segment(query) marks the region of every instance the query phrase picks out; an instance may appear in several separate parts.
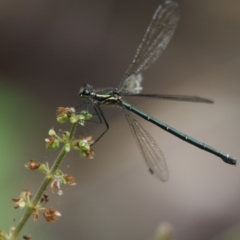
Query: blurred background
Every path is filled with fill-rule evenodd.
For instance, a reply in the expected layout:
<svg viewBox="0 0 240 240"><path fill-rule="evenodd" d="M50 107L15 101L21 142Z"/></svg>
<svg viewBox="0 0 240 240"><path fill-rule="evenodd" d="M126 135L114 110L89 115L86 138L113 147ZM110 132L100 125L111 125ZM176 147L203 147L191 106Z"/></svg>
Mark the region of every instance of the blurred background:
<svg viewBox="0 0 240 240"><path fill-rule="evenodd" d="M0 129L1 156L0 161L0 193L1 197L0 212L0 229L5 230L16 224L23 212L12 209L11 197L16 197L24 189L28 189L34 193L43 179L40 173L27 171L23 166L31 158L37 161L52 163L57 152L46 151L44 141L50 127L67 129L68 126L58 125L55 120L55 112L58 106L76 106L82 101L78 96L79 88L85 83L92 83L96 88L109 87L117 87L124 72L130 63L155 10L161 1L155 0L138 0L120 1L114 0L90 1L0 0L0 104L1 108ZM37 223L29 221L22 234L32 233L34 239L57 239L140 240L151 239L160 223L170 223L174 230L175 238L187 240L216 239L240 239L240 173L239 166L235 167L226 164L216 157L192 146L159 129L155 126L136 117L160 145L168 164L170 175L169 181L163 184L150 175L131 134L123 113L120 109L104 108L104 112L110 126L108 133L94 146L95 158L91 160L79 157L78 152L68 155L62 167L63 171L75 177L78 186L68 188L63 186L63 196L50 195L50 202L48 206L52 206L62 213L62 217L54 224L48 224L42 217ZM240 2L236 0L180 0L181 19L172 41L156 63L144 73L143 93L161 93L195 95L213 99L214 105L140 99L128 99L130 103L172 126L210 145L240 158L240 126L240 80ZM90 135L97 136L105 127L101 125L88 123L84 128L79 127L78 135Z"/></svg>

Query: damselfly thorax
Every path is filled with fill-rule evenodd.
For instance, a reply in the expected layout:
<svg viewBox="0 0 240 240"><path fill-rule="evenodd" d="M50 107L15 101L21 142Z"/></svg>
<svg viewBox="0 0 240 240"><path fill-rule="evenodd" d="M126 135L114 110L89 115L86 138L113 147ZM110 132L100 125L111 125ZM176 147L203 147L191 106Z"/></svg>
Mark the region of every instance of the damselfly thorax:
<svg viewBox="0 0 240 240"><path fill-rule="evenodd" d="M79 94L79 96L83 98L86 98L92 101L94 104L99 105L121 105L121 97L119 93L117 88L113 88L98 90L94 90L92 86L88 84L86 84L80 89Z"/></svg>

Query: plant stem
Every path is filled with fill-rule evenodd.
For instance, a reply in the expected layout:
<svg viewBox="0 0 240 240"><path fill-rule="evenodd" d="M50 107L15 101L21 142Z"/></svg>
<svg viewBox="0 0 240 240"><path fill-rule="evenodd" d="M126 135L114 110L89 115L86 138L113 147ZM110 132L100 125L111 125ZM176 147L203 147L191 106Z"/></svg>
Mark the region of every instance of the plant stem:
<svg viewBox="0 0 240 240"><path fill-rule="evenodd" d="M53 177L55 173L59 166L62 162L67 153L65 149L65 146L63 146L58 156L54 162L51 169L49 174L46 176L44 180L34 197L32 202L32 206L28 206L24 214L19 222L16 227L10 239L8 240L15 240L24 226L31 214L32 214L33 210L37 205L47 187L52 180L52 175ZM71 130L69 140L71 141L73 137L77 127L77 123L74 123L71 128Z"/></svg>

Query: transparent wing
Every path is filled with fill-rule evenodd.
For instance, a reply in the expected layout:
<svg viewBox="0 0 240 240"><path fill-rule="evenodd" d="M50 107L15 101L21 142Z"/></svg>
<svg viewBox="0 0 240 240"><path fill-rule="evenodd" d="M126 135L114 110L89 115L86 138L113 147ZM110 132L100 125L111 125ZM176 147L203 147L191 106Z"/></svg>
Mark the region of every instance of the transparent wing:
<svg viewBox="0 0 240 240"><path fill-rule="evenodd" d="M143 97L156 99L163 100L167 100L182 101L187 102L204 103L208 103L210 104L215 103L212 100L196 96L181 95L177 95L159 94L137 94L129 92L121 92L121 96L139 97Z"/></svg>
<svg viewBox="0 0 240 240"><path fill-rule="evenodd" d="M150 173L154 175L159 179L162 181L167 181L169 176L168 172L168 168L163 154L158 145L149 133L134 119L132 117L127 109L123 108L132 133L135 139L149 169Z"/></svg>
<svg viewBox="0 0 240 240"><path fill-rule="evenodd" d="M124 82L130 75L137 74L147 69L152 63L156 61L156 60L165 48L169 42L173 34L179 20L179 11L178 4L173 0L164 0L163 4L158 7L154 15L138 48L134 58L132 62L129 67L125 73L121 82L118 88L120 92L124 84Z"/></svg>
<svg viewBox="0 0 240 240"><path fill-rule="evenodd" d="M120 94L123 96L125 95L123 94L138 94L142 91L143 87L142 88L141 83L143 79L143 78L142 74L138 73L140 74L134 74L127 78L123 83Z"/></svg>

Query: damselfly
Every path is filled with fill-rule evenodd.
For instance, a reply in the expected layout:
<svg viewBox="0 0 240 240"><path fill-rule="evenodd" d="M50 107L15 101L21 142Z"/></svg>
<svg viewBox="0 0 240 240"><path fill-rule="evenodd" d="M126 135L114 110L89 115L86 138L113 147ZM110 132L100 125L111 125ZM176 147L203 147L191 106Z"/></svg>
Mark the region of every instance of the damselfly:
<svg viewBox="0 0 240 240"><path fill-rule="evenodd" d="M142 77L141 73L154 63L165 48L169 42L175 30L179 20L179 10L178 3L174 0L165 0L157 9L138 48L134 58L124 75L117 89L115 88L100 90L94 90L92 86L88 84L86 84L80 89L79 96L91 100L98 115L103 120L107 127L106 131L96 140L98 140L105 134L109 127L104 115L100 107L102 105L106 105L119 106L123 109L132 133L149 168L149 171L162 181L166 181L168 178L168 169L163 155L158 145L148 132L131 116L130 112L134 113L146 120L156 125L164 130L189 143L201 149L211 153L219 157L226 163L234 165L236 164L236 159L218 150L183 133L152 117L126 102L122 100L122 96L128 96L145 97L157 99L184 101L203 103L213 103L211 100L194 96L172 95L150 94L140 94Z"/></svg>

